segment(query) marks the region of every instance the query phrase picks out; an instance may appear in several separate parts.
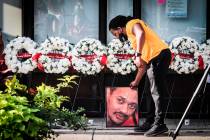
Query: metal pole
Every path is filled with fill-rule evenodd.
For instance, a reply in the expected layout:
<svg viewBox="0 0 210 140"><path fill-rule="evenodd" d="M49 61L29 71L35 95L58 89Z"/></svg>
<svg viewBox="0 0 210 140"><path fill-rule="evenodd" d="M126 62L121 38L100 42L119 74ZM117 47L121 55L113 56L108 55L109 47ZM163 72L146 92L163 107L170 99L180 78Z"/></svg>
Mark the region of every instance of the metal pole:
<svg viewBox="0 0 210 140"><path fill-rule="evenodd" d="M185 118L187 114L190 109L193 102L196 96L199 92L203 83L205 79L208 74L208 73L210 66L209 64L207 68L208 69L206 69L202 78L193 95L184 113L177 127L176 126L176 130L171 134L173 138L173 140L175 140L181 127L183 123L183 121Z"/></svg>
<svg viewBox="0 0 210 140"><path fill-rule="evenodd" d="M80 85L81 79L82 79L82 75L81 74L79 80L78 84L74 98L72 106L71 111L74 111L74 107L78 93Z"/></svg>

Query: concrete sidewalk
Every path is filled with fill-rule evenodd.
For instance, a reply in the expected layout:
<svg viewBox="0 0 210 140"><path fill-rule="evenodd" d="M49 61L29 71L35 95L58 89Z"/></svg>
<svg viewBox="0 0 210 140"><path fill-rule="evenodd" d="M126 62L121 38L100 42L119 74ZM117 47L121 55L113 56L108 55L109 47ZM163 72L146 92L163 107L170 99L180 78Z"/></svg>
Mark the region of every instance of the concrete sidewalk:
<svg viewBox="0 0 210 140"><path fill-rule="evenodd" d="M93 135L76 134L63 134L61 135L55 139L58 140L172 140L172 138L170 137L147 137L140 135L97 135L91 136ZM175 139L177 140L210 140L210 137L202 136L203 137L199 136L180 136Z"/></svg>
<svg viewBox="0 0 210 140"><path fill-rule="evenodd" d="M108 131L100 130L91 130L93 131L88 130L88 131L82 133L80 132L74 132L63 134L65 133L60 134L59 137L56 138L56 140L155 140L153 139L160 140L172 140L173 138L169 136L168 137L168 133L165 133L160 136L152 137L146 137L142 134L144 133L137 133L133 131L126 130L122 131L116 130ZM182 129L179 136L177 136L176 140L210 140L210 130L208 131L198 132L194 130L195 131L183 131Z"/></svg>
<svg viewBox="0 0 210 140"><path fill-rule="evenodd" d="M174 139L169 135L170 132L174 132L179 121L180 120L170 119L166 119L166 123L169 129L169 132L168 132L156 137L146 137L142 134L144 133L136 132L135 132L133 127L115 128L107 128L106 125L105 120L101 118L97 118L93 119L89 119L91 120L87 130L79 130L75 131L67 129L55 129L54 131L60 135L55 139L57 140L155 140L153 139L160 140L170 140ZM190 123L186 125L184 123L181 128L177 137L176 140L210 140L210 120L190 120L189 119ZM143 122L141 120L140 124Z"/></svg>

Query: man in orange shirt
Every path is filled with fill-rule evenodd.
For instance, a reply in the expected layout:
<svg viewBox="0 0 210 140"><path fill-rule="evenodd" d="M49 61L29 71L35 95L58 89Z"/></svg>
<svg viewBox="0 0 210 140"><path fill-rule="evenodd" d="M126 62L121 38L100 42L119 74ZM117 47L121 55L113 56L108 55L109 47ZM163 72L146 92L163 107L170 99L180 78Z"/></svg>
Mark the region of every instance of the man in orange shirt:
<svg viewBox="0 0 210 140"><path fill-rule="evenodd" d="M138 67L138 71L134 80L130 84L131 89L137 87L145 72L146 72L145 87L145 91L148 95L147 96L147 107L148 111L146 121L142 125L135 129L137 131L145 132L144 136L155 136L163 133L169 130L164 123L163 100L163 95L167 95L166 76L167 72L171 59L171 53L168 46L160 39L156 33L152 30L141 20L132 18L133 17L127 17L119 15L112 19L109 24L109 29L111 33L122 41L129 40L133 49L136 50L135 61L136 66Z"/></svg>

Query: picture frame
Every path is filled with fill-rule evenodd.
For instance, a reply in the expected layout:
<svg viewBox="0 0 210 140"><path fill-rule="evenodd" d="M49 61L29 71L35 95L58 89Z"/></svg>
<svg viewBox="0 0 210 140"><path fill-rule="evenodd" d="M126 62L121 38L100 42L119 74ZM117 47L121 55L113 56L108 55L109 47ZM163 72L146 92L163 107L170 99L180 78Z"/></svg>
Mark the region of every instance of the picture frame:
<svg viewBox="0 0 210 140"><path fill-rule="evenodd" d="M132 89L129 87L106 87L105 89L106 109L106 127L134 127L138 126L139 122L138 107L138 89Z"/></svg>

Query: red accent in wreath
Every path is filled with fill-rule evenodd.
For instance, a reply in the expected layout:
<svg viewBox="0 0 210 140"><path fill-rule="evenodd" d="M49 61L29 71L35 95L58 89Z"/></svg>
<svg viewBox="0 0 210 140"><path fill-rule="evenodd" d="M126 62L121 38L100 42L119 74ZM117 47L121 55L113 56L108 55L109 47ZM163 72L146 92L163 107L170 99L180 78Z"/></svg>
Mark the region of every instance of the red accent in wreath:
<svg viewBox="0 0 210 140"><path fill-rule="evenodd" d="M107 63L107 56L104 54L101 58L100 62L102 65L106 65Z"/></svg>
<svg viewBox="0 0 210 140"><path fill-rule="evenodd" d="M96 54L92 54L90 55L86 54L84 55L80 55L80 57L82 57L86 59L86 61L91 62L98 56Z"/></svg>
<svg viewBox="0 0 210 140"><path fill-rule="evenodd" d="M39 59L42 54L40 53L36 53L32 58L33 62L34 60L37 61Z"/></svg>
<svg viewBox="0 0 210 140"><path fill-rule="evenodd" d="M26 53L19 53L15 56L17 56L17 58L26 58L27 59L32 57L32 54Z"/></svg>
<svg viewBox="0 0 210 140"><path fill-rule="evenodd" d="M131 58L135 56L134 54L114 54L115 57L119 59L126 59L126 60Z"/></svg>
<svg viewBox="0 0 210 140"><path fill-rule="evenodd" d="M203 59L201 55L198 56L199 69L204 70L204 63Z"/></svg>

